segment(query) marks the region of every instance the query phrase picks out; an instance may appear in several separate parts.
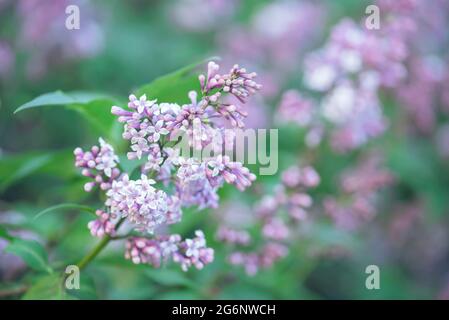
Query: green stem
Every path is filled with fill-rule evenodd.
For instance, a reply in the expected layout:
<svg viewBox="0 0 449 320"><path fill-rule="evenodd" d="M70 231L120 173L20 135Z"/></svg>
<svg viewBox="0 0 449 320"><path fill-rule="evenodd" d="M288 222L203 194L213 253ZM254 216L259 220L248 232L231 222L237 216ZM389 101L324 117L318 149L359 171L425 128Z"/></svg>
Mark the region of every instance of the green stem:
<svg viewBox="0 0 449 320"><path fill-rule="evenodd" d="M110 235L106 235L87 255L83 257L77 265L80 270L84 268L102 251L108 244L113 239ZM115 230L119 230L118 229L122 223L123 223L124 219L121 219L117 224Z"/></svg>
<svg viewBox="0 0 449 320"><path fill-rule="evenodd" d="M107 245L110 242L111 238L108 234L94 247L94 249L85 256L77 265L80 270L87 266Z"/></svg>

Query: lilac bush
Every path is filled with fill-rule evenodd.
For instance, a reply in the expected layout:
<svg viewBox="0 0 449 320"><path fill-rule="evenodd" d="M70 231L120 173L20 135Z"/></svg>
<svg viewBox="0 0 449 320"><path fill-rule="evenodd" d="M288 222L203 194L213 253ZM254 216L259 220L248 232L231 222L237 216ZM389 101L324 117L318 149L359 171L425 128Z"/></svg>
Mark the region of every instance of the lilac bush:
<svg viewBox="0 0 449 320"><path fill-rule="evenodd" d="M73 263L81 269L82 291L64 290L63 294L90 299L96 290L102 298L351 298L384 298L449 297L447 254L449 249L447 232L449 135L448 38L449 6L447 0L375 0L371 5L379 6L380 29L369 25L368 3L300 0L269 1L199 0L97 3L80 1L81 29L68 31L64 24L66 0L0 0L0 86L2 115L0 165L0 279L14 282L0 289L0 296L45 297L40 278L47 278L49 287L65 279L64 267ZM248 160L232 154L241 146L238 135L248 128L269 130L270 142L247 152ZM383 290L364 290L364 269L369 264L379 265ZM220 56L220 66L211 61L200 75L196 63L161 76L167 70L207 54ZM278 167L277 173L255 176L256 170L266 169L260 151L267 147L268 168ZM123 101L116 93L153 78L151 82L137 87ZM10 209L26 216L20 223L9 216ZM51 87L60 90L42 94L29 102L24 100ZM33 109L16 117L9 108L21 104L17 111ZM27 229L39 237L28 237ZM232 64L237 61L249 69ZM66 211L68 215L50 213ZM61 297L59 291L50 297Z"/></svg>

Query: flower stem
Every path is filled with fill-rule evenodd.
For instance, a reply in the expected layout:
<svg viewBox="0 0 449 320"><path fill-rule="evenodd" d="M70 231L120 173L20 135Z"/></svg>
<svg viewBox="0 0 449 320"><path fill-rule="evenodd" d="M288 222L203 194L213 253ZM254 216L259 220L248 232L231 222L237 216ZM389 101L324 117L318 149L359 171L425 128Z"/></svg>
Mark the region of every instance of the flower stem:
<svg viewBox="0 0 449 320"><path fill-rule="evenodd" d="M100 242L85 256L83 257L77 265L80 270L84 268L102 251L108 244L113 239L110 235L106 235L106 236L102 238ZM123 222L124 220L125 219L121 219L117 224L115 230L119 230L118 229Z"/></svg>
<svg viewBox="0 0 449 320"><path fill-rule="evenodd" d="M87 266L107 245L111 239L110 235L106 235L94 248L94 249L85 256L83 258L77 265L80 270Z"/></svg>

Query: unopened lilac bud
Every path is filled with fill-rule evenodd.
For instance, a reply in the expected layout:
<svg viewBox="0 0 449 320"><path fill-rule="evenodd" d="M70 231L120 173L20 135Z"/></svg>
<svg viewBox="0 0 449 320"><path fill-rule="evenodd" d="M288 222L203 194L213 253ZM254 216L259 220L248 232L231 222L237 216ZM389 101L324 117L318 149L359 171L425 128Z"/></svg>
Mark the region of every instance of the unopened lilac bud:
<svg viewBox="0 0 449 320"><path fill-rule="evenodd" d="M93 182L89 182L84 185L84 190L87 192L93 191L92 190L95 185L95 183Z"/></svg>

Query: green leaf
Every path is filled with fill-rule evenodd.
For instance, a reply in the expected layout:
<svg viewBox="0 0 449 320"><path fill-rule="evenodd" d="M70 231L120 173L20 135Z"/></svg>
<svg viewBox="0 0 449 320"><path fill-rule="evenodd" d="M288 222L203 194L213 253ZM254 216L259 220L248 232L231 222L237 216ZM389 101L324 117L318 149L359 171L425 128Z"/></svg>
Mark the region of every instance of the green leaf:
<svg viewBox="0 0 449 320"><path fill-rule="evenodd" d="M201 299L201 295L200 297L198 293L193 292L190 290L178 290L174 291L164 292L158 294L155 298L155 299L160 300L196 300Z"/></svg>
<svg viewBox="0 0 449 320"><path fill-rule="evenodd" d="M186 277L185 273L181 271L177 271L166 269L150 269L146 270L145 274L154 281L159 284L165 286L177 286L188 287L195 288L193 281Z"/></svg>
<svg viewBox="0 0 449 320"><path fill-rule="evenodd" d="M411 189L423 199L425 203L427 211L431 214L426 217L437 218L442 218L447 211L449 203L447 195L447 186L448 180L444 169L440 164L434 153L430 144L424 140L416 139L413 141L406 141L402 143L392 144L387 151L387 161L388 166L393 172L398 182L405 185Z"/></svg>
<svg viewBox="0 0 449 320"><path fill-rule="evenodd" d="M41 278L33 285L28 290L22 298L24 300L62 300L66 298L66 294L62 285L62 278L60 274L53 274Z"/></svg>
<svg viewBox="0 0 449 320"><path fill-rule="evenodd" d="M210 60L216 60L219 58L211 58L187 66L178 70L157 78L150 83L138 89L134 94L139 97L145 93L148 99L158 99L159 102L181 103L189 103L188 92L194 90L200 93L200 87L198 79L198 74L194 71L201 65Z"/></svg>
<svg viewBox="0 0 449 320"><path fill-rule="evenodd" d="M37 173L49 175L63 179L68 179L72 177L79 176L73 165L74 158L73 154L73 150L61 150L63 151L51 152L35 152L13 155L8 155L0 158L0 192L5 190L22 179Z"/></svg>
<svg viewBox="0 0 449 320"><path fill-rule="evenodd" d="M111 107L114 105L120 105L120 102L116 99L110 96L100 93L76 91L67 93L60 91L57 91L41 95L17 108L14 113L33 108L48 106L64 106L81 114L105 139L117 141L122 126L116 121L116 117L111 112Z"/></svg>
<svg viewBox="0 0 449 320"><path fill-rule="evenodd" d="M50 105L67 105L65 104L77 103L76 99L66 94L61 91L57 91L53 92L47 93L41 95L30 101L22 105L14 111L14 114L27 109L43 106Z"/></svg>
<svg viewBox="0 0 449 320"><path fill-rule="evenodd" d="M108 97L104 94L76 91L78 92L65 93L59 90L57 91L43 94L17 108L14 112L14 114L27 109L45 106L52 106L59 105L61 106L73 104L85 104L97 100L103 100Z"/></svg>
<svg viewBox="0 0 449 320"><path fill-rule="evenodd" d="M132 174L138 167L143 165L144 163L145 165L146 159L144 158L132 160L129 160L126 155L119 155L120 164L119 162L119 164L122 170L127 173L131 176Z"/></svg>
<svg viewBox="0 0 449 320"><path fill-rule="evenodd" d="M36 214L34 218L35 220L39 218L48 213L62 210L66 210L73 209L87 212L92 214L95 215L95 209L91 208L87 206L69 203L63 203L65 204L61 204L53 206L43 210Z"/></svg>
<svg viewBox="0 0 449 320"><path fill-rule="evenodd" d="M116 138L117 133L113 132L114 128L119 129L123 126L116 120L117 118L111 112L111 107L117 104L115 101L107 99L103 99L101 100L94 100L83 104L77 103L68 105L67 108L75 111L82 115L89 122L102 134L106 134L105 138L107 139L112 137Z"/></svg>
<svg viewBox="0 0 449 320"><path fill-rule="evenodd" d="M42 168L46 165L52 161L53 154L32 154L8 157L0 160L0 192L4 191L8 187L12 184L25 177L37 171Z"/></svg>
<svg viewBox="0 0 449 320"><path fill-rule="evenodd" d="M11 241L15 238L10 235L7 230L4 226L0 225L0 238L7 239L5 240Z"/></svg>
<svg viewBox="0 0 449 320"><path fill-rule="evenodd" d="M37 242L33 240L26 240L15 238L4 250L5 252L13 254L18 256L22 258L28 266L37 271L41 271L51 273L52 270L48 263L48 257L46 252L42 245Z"/></svg>

